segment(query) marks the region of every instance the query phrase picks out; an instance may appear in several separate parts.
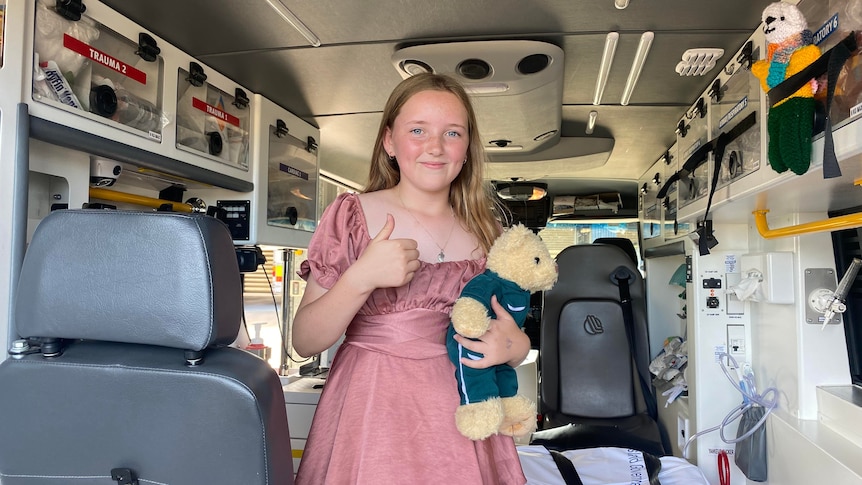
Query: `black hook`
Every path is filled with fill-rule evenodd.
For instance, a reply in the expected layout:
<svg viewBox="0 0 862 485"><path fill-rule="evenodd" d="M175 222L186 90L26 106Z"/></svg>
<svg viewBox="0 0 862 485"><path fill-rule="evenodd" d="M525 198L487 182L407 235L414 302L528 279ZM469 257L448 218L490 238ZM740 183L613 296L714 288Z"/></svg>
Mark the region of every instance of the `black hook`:
<svg viewBox="0 0 862 485"><path fill-rule="evenodd" d="M236 88L235 91L233 105L240 109L244 109L248 107L250 101L247 95L244 90L240 88Z"/></svg>
<svg viewBox="0 0 862 485"><path fill-rule="evenodd" d="M743 47L739 55L737 56L736 61L745 69L750 69L753 62L753 42L749 40Z"/></svg>
<svg viewBox="0 0 862 485"><path fill-rule="evenodd" d="M146 33L143 32L139 33L138 48L134 53L147 62L152 62L156 60L161 51L153 37Z"/></svg>
<svg viewBox="0 0 862 485"><path fill-rule="evenodd" d="M81 0L56 0L55 8L57 13L68 20L75 21L79 21L82 15L86 11L86 7Z"/></svg>
<svg viewBox="0 0 862 485"><path fill-rule="evenodd" d="M310 153L316 153L316 152L318 148L318 144L313 136L308 136L307 139L306 151Z"/></svg>
<svg viewBox="0 0 862 485"><path fill-rule="evenodd" d="M720 79L716 78L710 89L708 93L711 98L717 103L721 102L723 96L723 92L721 84Z"/></svg>
<svg viewBox="0 0 862 485"><path fill-rule="evenodd" d="M289 131L285 123L282 119L276 119L276 125L274 134L279 138L283 138L284 136L288 135Z"/></svg>
<svg viewBox="0 0 862 485"><path fill-rule="evenodd" d="M686 124L684 120L680 120L678 124L676 129L676 133L680 135L683 138L687 135L689 126Z"/></svg>
<svg viewBox="0 0 862 485"><path fill-rule="evenodd" d="M204 72L203 68L199 64L195 62L190 62L189 67L189 76L185 79L194 86L199 87L203 85L207 78L207 76Z"/></svg>

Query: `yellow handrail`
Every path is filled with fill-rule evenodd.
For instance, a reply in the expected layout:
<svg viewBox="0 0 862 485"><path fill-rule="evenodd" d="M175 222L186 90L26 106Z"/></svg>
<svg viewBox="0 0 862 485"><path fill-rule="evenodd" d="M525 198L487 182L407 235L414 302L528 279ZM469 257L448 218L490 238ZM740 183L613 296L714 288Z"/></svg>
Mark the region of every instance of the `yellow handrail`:
<svg viewBox="0 0 862 485"><path fill-rule="evenodd" d="M185 203L166 200L138 195L95 187L89 188L89 195L91 198L135 204L158 209L166 204L170 204L175 212L192 212L192 207Z"/></svg>
<svg viewBox="0 0 862 485"><path fill-rule="evenodd" d="M862 213L858 213L842 216L776 229L769 229L766 217L767 210L755 210L753 213L757 229L761 236L766 239L801 235L822 232L829 232L839 230L854 228L862 226Z"/></svg>

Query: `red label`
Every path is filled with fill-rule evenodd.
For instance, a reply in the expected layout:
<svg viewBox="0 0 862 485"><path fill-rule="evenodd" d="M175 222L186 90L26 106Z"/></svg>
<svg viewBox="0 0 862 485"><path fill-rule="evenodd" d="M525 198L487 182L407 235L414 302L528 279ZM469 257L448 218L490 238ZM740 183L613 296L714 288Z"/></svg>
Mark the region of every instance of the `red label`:
<svg viewBox="0 0 862 485"><path fill-rule="evenodd" d="M237 116L232 115L197 98L193 96L192 101L193 107L220 120L231 124L237 127L240 127L240 120Z"/></svg>
<svg viewBox="0 0 862 485"><path fill-rule="evenodd" d="M146 73L131 66L67 34L64 34L63 43L64 47L92 60L142 84L146 85L147 77Z"/></svg>

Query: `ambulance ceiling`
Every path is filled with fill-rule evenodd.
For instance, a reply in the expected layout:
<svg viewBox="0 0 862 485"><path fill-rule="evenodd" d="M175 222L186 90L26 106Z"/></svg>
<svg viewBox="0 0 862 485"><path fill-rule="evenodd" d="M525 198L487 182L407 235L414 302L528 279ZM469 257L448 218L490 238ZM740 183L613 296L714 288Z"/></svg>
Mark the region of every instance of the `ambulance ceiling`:
<svg viewBox="0 0 862 485"><path fill-rule="evenodd" d="M266 0L103 0L106 4L249 89L268 98L321 129L320 158L325 171L363 183L382 107L390 91L402 78L392 61L403 48L432 44L523 40L551 44L561 49L563 65L541 99L531 101L532 109L559 118L559 132L553 136L552 144L524 154L498 153L491 170L496 178L521 177L550 179L552 192L586 193L591 190L635 189L633 183L572 182L562 175L574 173L581 179L636 180L674 143L674 125L719 71L715 68L704 76L679 76L674 69L688 48L723 48L719 67L728 61L757 27L767 0L728 0L705 2L670 0L631 0L626 9L616 9L613 0L440 0L421 2L398 0L282 0L320 38L321 47L313 47L269 6ZM655 36L638 82L627 107L619 103L642 33L652 31ZM488 108L494 113L480 129L484 140L509 139L517 108L508 109L505 103ZM592 103L607 32L619 32L617 48L600 106ZM589 112L599 113L593 134L584 134Z"/></svg>

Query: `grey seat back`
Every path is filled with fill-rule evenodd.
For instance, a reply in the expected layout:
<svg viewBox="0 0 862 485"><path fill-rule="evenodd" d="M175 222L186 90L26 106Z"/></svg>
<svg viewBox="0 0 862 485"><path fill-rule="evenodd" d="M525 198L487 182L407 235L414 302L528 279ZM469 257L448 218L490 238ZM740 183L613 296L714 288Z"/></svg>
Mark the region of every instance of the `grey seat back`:
<svg viewBox="0 0 862 485"><path fill-rule="evenodd" d="M5 485L30 485L72 483L105 484L130 483L117 478L125 472L148 484L290 484L293 476L291 450L283 394L279 378L266 362L242 350L226 347L237 335L242 315L240 276L231 237L225 225L212 217L163 213L85 210L53 212L40 223L26 254L16 294L14 332L32 346L33 351L0 362L0 480Z"/></svg>
<svg viewBox="0 0 862 485"><path fill-rule="evenodd" d="M644 396L640 386L637 362L646 370L649 363L649 342L643 279L628 252L613 244L572 245L560 252L557 257L559 276L557 284L543 295L540 354L542 376L540 388L541 410L548 426L559 426L570 423L614 426L661 443L662 438L657 422L646 414L648 398L654 400L654 395ZM632 277L629 281L633 322L632 345L627 336L620 288L612 275L621 269Z"/></svg>

